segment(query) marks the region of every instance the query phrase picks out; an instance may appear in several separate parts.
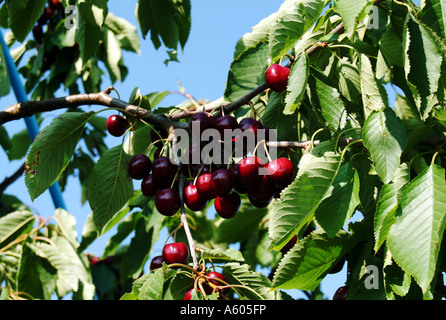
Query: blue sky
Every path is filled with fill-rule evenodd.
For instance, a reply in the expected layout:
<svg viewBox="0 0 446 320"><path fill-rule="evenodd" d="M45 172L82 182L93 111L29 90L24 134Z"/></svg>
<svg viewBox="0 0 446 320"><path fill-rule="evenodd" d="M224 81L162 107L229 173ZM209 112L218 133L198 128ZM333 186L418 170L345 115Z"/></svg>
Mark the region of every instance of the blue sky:
<svg viewBox="0 0 446 320"><path fill-rule="evenodd" d="M163 62L168 57L164 48L155 49L149 37L145 40L141 39L141 54L124 53L124 60L129 70L129 74L123 83L118 82L113 84L123 100L127 100L134 87L140 87L143 94L165 90L178 91L178 80L186 91L198 99L216 100L224 94L228 70L233 59L233 53L237 40L247 32L262 19L277 11L283 0L227 0L223 1L207 0L192 0L192 27L189 39L183 52L180 51L178 57L181 63L171 62L167 67ZM90 211L88 204L81 206L80 201L80 189L76 178L69 178L66 191L63 195L69 212L76 218L79 237L82 231L82 227ZM53 216L54 208L48 192L31 202L22 178L6 189L6 193L16 195L37 213L44 217ZM109 0L109 11L117 16L122 17L137 25L134 12L136 1L125 1ZM336 289L345 283L345 268L338 274L329 276L322 282L322 289L327 297L331 298ZM21 161L9 162L4 152L0 152L0 164L3 169L0 175L0 181L20 167ZM86 251L97 255L101 255L107 239L113 235L113 231L92 244ZM184 101L184 97L173 93L161 102L163 106L174 105ZM5 125L10 135L25 128L24 122L20 120ZM16 102L15 97L12 93L0 99L0 108L4 108ZM121 138L109 137L105 140L108 146L120 144ZM57 113L50 113L45 115L44 125L48 125ZM108 78L103 78L103 90L111 84ZM161 244L156 244L154 255L161 250ZM304 297L297 291L292 291L293 297ZM59 96L68 94L60 89ZM165 240L161 234L161 243Z"/></svg>

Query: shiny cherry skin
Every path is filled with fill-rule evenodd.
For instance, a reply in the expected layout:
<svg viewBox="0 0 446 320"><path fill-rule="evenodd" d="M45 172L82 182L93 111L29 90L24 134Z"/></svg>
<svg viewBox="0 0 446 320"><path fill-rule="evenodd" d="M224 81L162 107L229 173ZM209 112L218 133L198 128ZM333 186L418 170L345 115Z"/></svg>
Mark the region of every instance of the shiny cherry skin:
<svg viewBox="0 0 446 320"><path fill-rule="evenodd" d="M181 242L177 242L175 243L171 243L167 244L163 247L162 254L164 261L168 264L178 263L183 264L187 264L187 263L189 259L189 252L188 248L185 243Z"/></svg>
<svg viewBox="0 0 446 320"><path fill-rule="evenodd" d="M236 215L240 208L241 204L241 199L239 195L234 192L229 195L224 197L219 197L217 196L214 203L214 207L216 211L219 216L225 219L229 219L234 217Z"/></svg>
<svg viewBox="0 0 446 320"><path fill-rule="evenodd" d="M157 184L155 182L152 174L150 174L144 178L141 183L141 193L147 197L152 197L156 195L159 190L159 188Z"/></svg>
<svg viewBox="0 0 446 320"><path fill-rule="evenodd" d="M172 216L176 214L180 208L181 204L180 196L176 190L172 188L166 188L159 191L156 196L155 201L155 206L159 213L165 216Z"/></svg>
<svg viewBox="0 0 446 320"><path fill-rule="evenodd" d="M214 120L211 116L204 112L200 112L193 114L189 121L189 131L193 133L192 129L194 125L194 123L199 124L199 134L203 133L204 130L208 129L213 128L214 123L213 125Z"/></svg>
<svg viewBox="0 0 446 320"><path fill-rule="evenodd" d="M270 203L272 199L265 201L260 201L256 199L250 194L248 192L248 199L252 205L253 205L258 208L263 208L267 207Z"/></svg>
<svg viewBox="0 0 446 320"><path fill-rule="evenodd" d="M152 271L161 267L162 267L164 260L163 256L161 255L157 255L159 256L155 256L151 261L150 266L150 270Z"/></svg>
<svg viewBox="0 0 446 320"><path fill-rule="evenodd" d="M255 156L248 156L250 157L243 158L238 162L238 166L240 179L241 183L242 183L248 187L252 185L254 186L258 184L262 180L263 176L259 174L259 169L264 166L263 160Z"/></svg>
<svg viewBox="0 0 446 320"><path fill-rule="evenodd" d="M126 119L121 116L117 115L112 115L107 119L106 123L106 127L108 131L112 136L119 137L123 135L126 131L128 128L128 123Z"/></svg>
<svg viewBox="0 0 446 320"><path fill-rule="evenodd" d="M190 300L192 299L192 295L194 291L195 290L198 292L196 293L200 292L201 294L201 290L198 289L194 289L193 287L186 291L186 292L183 298L183 300Z"/></svg>
<svg viewBox="0 0 446 320"><path fill-rule="evenodd" d="M152 173L154 181L162 188L166 188L170 186L176 174L177 170L176 165L172 163L168 157L162 156L158 156L153 162L152 169Z"/></svg>
<svg viewBox="0 0 446 320"><path fill-rule="evenodd" d="M294 235L288 242L280 251L283 253L281 254L285 254L296 244L297 240L297 235Z"/></svg>
<svg viewBox="0 0 446 320"><path fill-rule="evenodd" d="M261 180L255 185L253 185L248 188L248 193L255 199L261 202L267 202L269 203L272 199L276 191L276 186L271 183L268 180L266 176L263 176Z"/></svg>
<svg viewBox="0 0 446 320"><path fill-rule="evenodd" d="M128 173L131 178L136 180L140 180L145 178L145 177L149 175L152 168L152 163L151 161L146 155L142 154L137 154L133 156L128 165Z"/></svg>
<svg viewBox="0 0 446 320"><path fill-rule="evenodd" d="M224 197L230 194L233 190L235 183L235 178L230 170L223 168L217 170L212 173L212 181L211 179L212 188L216 195L220 197Z"/></svg>
<svg viewBox="0 0 446 320"><path fill-rule="evenodd" d="M228 284L228 279L222 274L218 272L214 271L207 273L207 276L206 276L209 282L210 283L216 286L222 286L226 285L227 282ZM225 288L222 292L223 294L227 294L229 290L229 288Z"/></svg>
<svg viewBox="0 0 446 320"><path fill-rule="evenodd" d="M205 173L198 176L196 183L197 189L197 190L201 197L204 199L210 200L215 198L217 196L212 186L212 173Z"/></svg>
<svg viewBox="0 0 446 320"><path fill-rule="evenodd" d="M282 66L278 64L272 64L268 69L265 74L265 81L272 90L275 91L279 92L284 91L287 89L288 80L290 72L290 69L286 67Z"/></svg>
<svg viewBox="0 0 446 320"><path fill-rule="evenodd" d="M278 158L278 159L268 162L265 166L266 171L266 175L265 175L270 182L276 185L281 186L287 185L291 183L293 179L294 175L294 166L290 159L283 157Z"/></svg>
<svg viewBox="0 0 446 320"><path fill-rule="evenodd" d="M190 210L195 211L199 211L203 210L206 206L208 202L207 200L202 198L198 192L197 187L197 186L193 184L188 184L184 189L184 200L185 204Z"/></svg>
<svg viewBox="0 0 446 320"><path fill-rule="evenodd" d="M224 137L224 130L228 129L229 130L234 130L238 128L239 127L236 118L230 115L224 115L214 120L214 126L219 132L223 141Z"/></svg>
<svg viewBox="0 0 446 320"><path fill-rule="evenodd" d="M346 300L347 298L348 291L349 287L347 286L340 286L336 291L333 296L333 300Z"/></svg>

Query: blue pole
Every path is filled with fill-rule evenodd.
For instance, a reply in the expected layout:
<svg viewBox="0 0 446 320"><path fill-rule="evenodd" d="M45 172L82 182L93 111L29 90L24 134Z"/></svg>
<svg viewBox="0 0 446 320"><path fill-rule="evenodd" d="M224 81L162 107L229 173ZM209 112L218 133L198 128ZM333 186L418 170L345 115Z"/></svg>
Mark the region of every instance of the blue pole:
<svg viewBox="0 0 446 320"><path fill-rule="evenodd" d="M4 55L5 61L9 75L10 81L17 100L20 103L28 101L27 95L23 85L20 80L18 71L12 58L9 52L9 49L4 40L3 35L0 29L0 40ZM56 181L49 189L55 208L59 208L66 209L59 183ZM34 116L24 118L31 141L33 142L39 131L39 128L36 120Z"/></svg>

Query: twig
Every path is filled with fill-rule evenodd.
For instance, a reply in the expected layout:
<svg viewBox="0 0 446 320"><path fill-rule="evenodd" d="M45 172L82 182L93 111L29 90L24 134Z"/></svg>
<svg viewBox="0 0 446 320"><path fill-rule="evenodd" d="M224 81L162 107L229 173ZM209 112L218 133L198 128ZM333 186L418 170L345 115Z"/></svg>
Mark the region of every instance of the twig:
<svg viewBox="0 0 446 320"><path fill-rule="evenodd" d="M5 190L13 183L19 178L21 177L24 172L25 165L23 163L10 177L6 177L0 184L0 198Z"/></svg>

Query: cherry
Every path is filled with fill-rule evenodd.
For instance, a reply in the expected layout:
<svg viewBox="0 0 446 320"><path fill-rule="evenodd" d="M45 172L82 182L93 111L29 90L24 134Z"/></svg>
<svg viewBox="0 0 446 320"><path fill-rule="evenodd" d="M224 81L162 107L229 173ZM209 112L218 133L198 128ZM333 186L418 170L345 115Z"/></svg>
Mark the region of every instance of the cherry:
<svg viewBox="0 0 446 320"><path fill-rule="evenodd" d="M268 69L265 74L265 80L269 87L274 91L280 92L286 90L287 88L288 80L290 72L290 69L286 67L282 66L278 64L272 64Z"/></svg>
<svg viewBox="0 0 446 320"><path fill-rule="evenodd" d="M239 127L236 118L230 115L225 115L214 120L214 126L219 132L221 136L221 140L225 139L224 138L224 131L225 129L234 130Z"/></svg>
<svg viewBox="0 0 446 320"><path fill-rule="evenodd" d="M48 20L52 18L53 17L55 13L54 9L50 7L46 7L43 12L44 17Z"/></svg>
<svg viewBox="0 0 446 320"><path fill-rule="evenodd" d="M163 141L159 141L159 140L167 138L167 136L164 131L161 130L157 128L155 128L150 131L150 137L152 142L156 148L161 149L163 146ZM156 142L156 143L153 142L157 141Z"/></svg>
<svg viewBox="0 0 446 320"><path fill-rule="evenodd" d="M250 156L242 159L239 161L238 165L240 176L240 180L244 185L249 186L258 184L262 180L263 176L259 175L259 169L264 166L264 161L259 158L254 156Z"/></svg>
<svg viewBox="0 0 446 320"><path fill-rule="evenodd" d="M181 201L180 197L178 193L175 189L169 188L161 189L156 196L155 201L155 205L159 213L166 216L171 216L175 215L178 210L179 210L181 205Z"/></svg>
<svg viewBox="0 0 446 320"><path fill-rule="evenodd" d="M214 271L207 273L207 278L209 282L210 283L216 286L224 286L228 281L226 277L222 274L218 272ZM229 290L229 288L226 288L222 291L225 295Z"/></svg>
<svg viewBox="0 0 446 320"><path fill-rule="evenodd" d="M348 292L349 287L347 286L340 286L336 291L333 296L333 300L346 300Z"/></svg>
<svg viewBox="0 0 446 320"><path fill-rule="evenodd" d="M159 190L158 186L155 182L152 174L150 174L144 178L141 183L141 193L147 197L152 197L156 195Z"/></svg>
<svg viewBox="0 0 446 320"><path fill-rule="evenodd" d="M208 201L202 198L198 192L196 185L192 184L188 184L184 189L184 201L186 205L190 210L195 211L199 211L203 210L206 206L208 202Z"/></svg>
<svg viewBox="0 0 446 320"><path fill-rule="evenodd" d="M159 268L162 267L164 260L164 259L162 255L157 255L159 256L155 256L151 261L150 265L150 269L151 271Z"/></svg>
<svg viewBox="0 0 446 320"><path fill-rule="evenodd" d="M142 154L135 154L137 155L133 156L129 163L128 168L128 172L130 177L136 180L140 180L145 178L148 174L149 175L152 168L152 164L151 161L146 155Z"/></svg>
<svg viewBox="0 0 446 320"><path fill-rule="evenodd" d="M158 185L163 188L166 188L170 186L172 182L175 177L177 171L177 167L172 163L168 157L162 156L158 156L153 162L152 168L152 172L153 178Z"/></svg>
<svg viewBox="0 0 446 320"><path fill-rule="evenodd" d="M290 159L283 157L278 158L278 159L268 162L265 167L266 169L266 175L265 175L270 182L276 185L282 186L290 184L292 182L294 175L294 168L293 164Z"/></svg>
<svg viewBox="0 0 446 320"><path fill-rule="evenodd" d="M199 131L200 135L202 134L204 130L208 129L213 128L213 119L211 116L204 112L199 112L192 115L192 116L189 121L189 130L192 132L193 123L198 123L199 125Z"/></svg>
<svg viewBox="0 0 446 320"><path fill-rule="evenodd" d="M343 256L340 261L337 262L332 268L329 272L329 274L334 274L340 272L342 270L346 259L345 260L345 256Z"/></svg>
<svg viewBox="0 0 446 320"><path fill-rule="evenodd" d="M261 122L252 118L244 118L240 121L239 126L239 128L243 131L252 131L254 135L255 134L256 134L258 129L263 129L263 126Z"/></svg>
<svg viewBox="0 0 446 320"><path fill-rule="evenodd" d="M268 206L271 201L271 199L266 201L261 201L256 199L250 194L248 194L248 199L252 205L253 205L258 208L264 208Z"/></svg>
<svg viewBox="0 0 446 320"><path fill-rule="evenodd" d="M163 247L162 254L164 261L168 264L178 263L183 264L187 264L189 257L189 251L185 243L181 242L177 242L175 243L171 243L167 244Z"/></svg>
<svg viewBox="0 0 446 320"><path fill-rule="evenodd" d="M234 217L240 208L241 204L241 200L240 196L236 193L234 192L224 197L216 197L214 204L214 207L219 216L225 219L228 219Z"/></svg>
<svg viewBox="0 0 446 320"><path fill-rule="evenodd" d="M294 235L288 242L280 251L283 253L281 254L285 254L296 244L297 240L297 235Z"/></svg>
<svg viewBox="0 0 446 320"><path fill-rule="evenodd" d="M211 182L212 188L216 195L220 197L223 197L229 195L232 191L234 187L235 183L235 179L231 171L227 169L223 168L221 168L212 173L212 178Z"/></svg>
<svg viewBox="0 0 446 320"><path fill-rule="evenodd" d="M269 203L272 199L276 191L275 185L271 184L268 180L266 176L263 176L259 183L255 185L251 185L248 189L248 193L256 200L265 203L265 202Z"/></svg>
<svg viewBox="0 0 446 320"><path fill-rule="evenodd" d="M44 35L42 28L40 25L37 25L33 27L32 31L34 39L39 43L41 43Z"/></svg>
<svg viewBox="0 0 446 320"><path fill-rule="evenodd" d="M106 127L109 133L114 136L116 137L120 137L121 136L125 133L128 128L128 124L126 119L121 116L117 115L112 115L107 119L106 123Z"/></svg>
<svg viewBox="0 0 446 320"><path fill-rule="evenodd" d="M183 300L190 300L192 299L192 295L194 291L194 290L201 293L201 290L197 289L194 289L193 287L191 288L187 291L186 292L183 298Z"/></svg>
<svg viewBox="0 0 446 320"><path fill-rule="evenodd" d="M212 173L204 173L206 174L202 174L198 177L196 182L197 190L201 197L204 199L210 200L215 198L216 194L212 186Z"/></svg>

